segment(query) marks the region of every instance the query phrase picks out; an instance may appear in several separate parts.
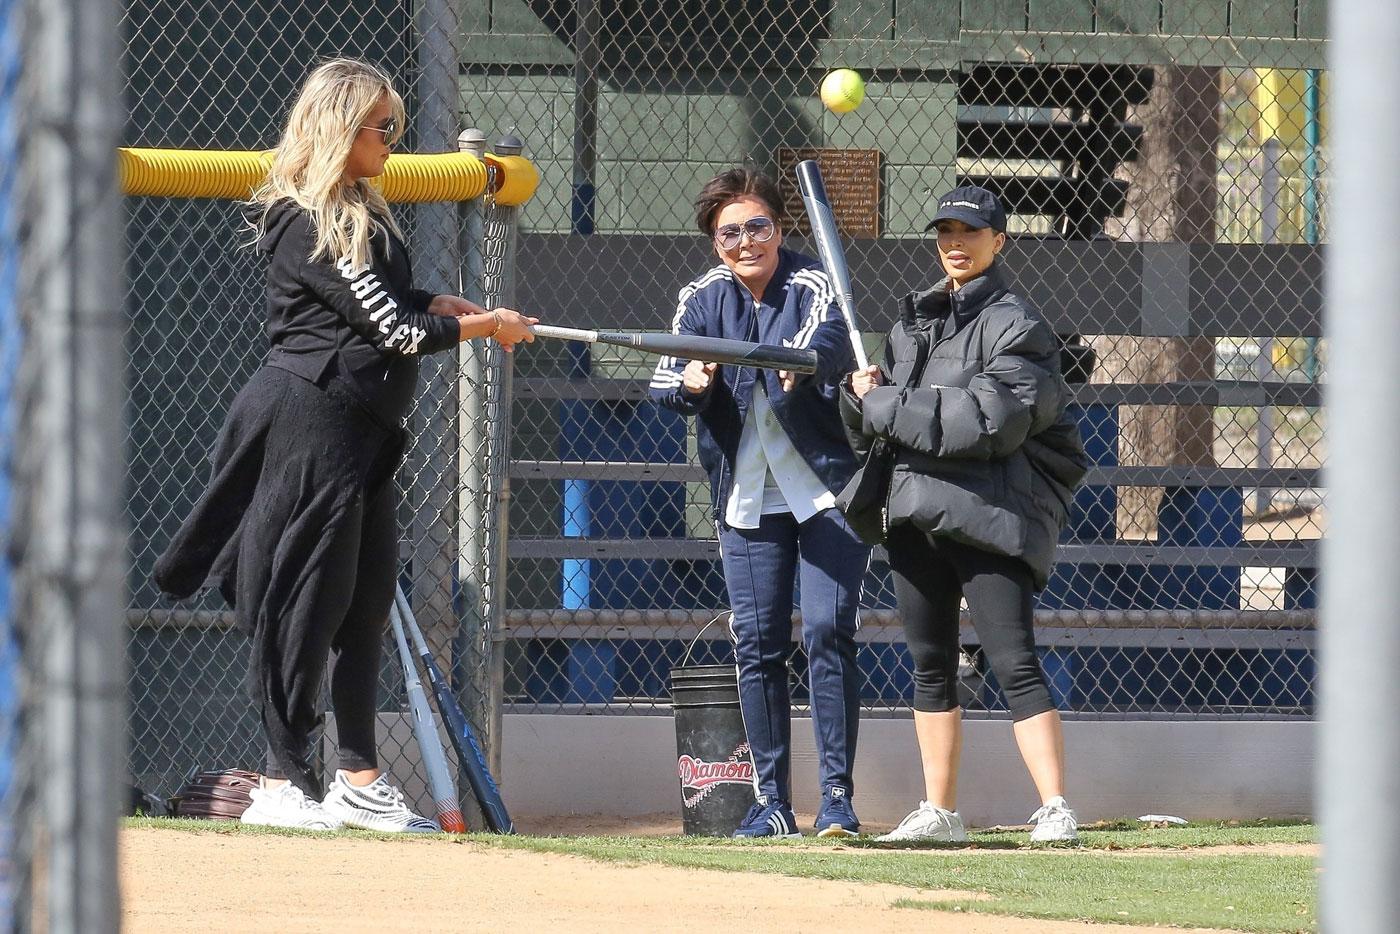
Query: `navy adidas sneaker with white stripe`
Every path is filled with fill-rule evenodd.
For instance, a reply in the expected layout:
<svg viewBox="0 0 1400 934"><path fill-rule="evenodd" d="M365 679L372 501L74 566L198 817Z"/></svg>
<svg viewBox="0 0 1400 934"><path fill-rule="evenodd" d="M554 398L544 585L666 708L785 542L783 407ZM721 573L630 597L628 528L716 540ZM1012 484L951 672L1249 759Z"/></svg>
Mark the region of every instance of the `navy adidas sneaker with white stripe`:
<svg viewBox="0 0 1400 934"><path fill-rule="evenodd" d="M733 838L772 838L776 839L797 838L801 836L793 813L789 805L780 801L770 801L765 797L761 797L750 809L744 820L734 833Z"/></svg>
<svg viewBox="0 0 1400 934"><path fill-rule="evenodd" d="M382 832L439 833L439 826L431 820L415 813L404 802L402 790L388 782L382 774L367 786L354 786L347 780L343 771L337 770L323 803L325 811L342 822L345 826Z"/></svg>
<svg viewBox="0 0 1400 934"><path fill-rule="evenodd" d="M824 788L821 807L815 823L818 838L853 838L858 836L860 831L860 823L852 807L850 789L835 785Z"/></svg>

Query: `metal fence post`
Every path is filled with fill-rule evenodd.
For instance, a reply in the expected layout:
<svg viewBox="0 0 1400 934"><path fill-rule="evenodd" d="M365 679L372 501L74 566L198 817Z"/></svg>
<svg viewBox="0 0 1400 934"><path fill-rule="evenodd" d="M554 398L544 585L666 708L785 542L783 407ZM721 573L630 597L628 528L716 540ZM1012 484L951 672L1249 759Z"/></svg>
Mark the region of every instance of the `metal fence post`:
<svg viewBox="0 0 1400 934"><path fill-rule="evenodd" d="M458 347L458 549L457 576L461 606L459 648L454 653L453 680L459 701L477 723L489 722L490 654L484 664L478 664L484 653L491 653L486 587L491 579L490 530L493 512L485 507L490 488L487 466L490 432L488 348L486 341L464 341ZM484 304L484 196L459 205L461 272L460 294L479 304ZM477 128L467 128L458 137L458 150L482 157L485 152L485 135ZM468 804L476 815L472 822L479 823L480 813L474 802ZM497 736L488 736L488 749L495 748ZM466 774L460 775L461 787L466 787Z"/></svg>
<svg viewBox="0 0 1400 934"><path fill-rule="evenodd" d="M406 460L405 484L408 497L413 600L429 643L443 660L459 628L455 604L457 543L456 496L458 377L456 355L442 354L423 358L422 383L413 416L415 440ZM455 81L458 59L456 14L448 0L418 0L415 15L418 35L416 89L418 104L414 121L418 152L447 152L456 146L458 93ZM412 244L415 273L419 286L435 294L454 291L460 268L457 205L431 202L414 208L416 224Z"/></svg>
<svg viewBox="0 0 1400 934"><path fill-rule="evenodd" d="M1392 372L1385 362L1400 358L1400 319L1394 314L1394 296L1400 292L1400 266L1389 258L1393 219L1400 207L1400 126L1384 116L1400 112L1400 5L1353 0L1334 0L1330 7L1333 70L1335 173L1331 216L1344 219L1333 227L1326 293L1326 325L1332 357L1325 399L1331 418L1331 456L1327 465L1331 530L1323 545L1320 701L1321 725L1317 775L1322 832L1321 919L1325 931L1365 934L1393 931L1400 916L1400 814L1393 805L1400 793L1400 735L1392 714L1400 703L1400 626L1400 533L1400 490L1393 473L1400 456L1400 421L1395 410Z"/></svg>
<svg viewBox="0 0 1400 934"><path fill-rule="evenodd" d="M10 535L11 467L15 434L11 402L21 339L18 317L17 286L19 259L19 187L15 184L20 164L17 95L21 63L20 2L5 0L0 3L0 864L11 867L8 873L0 874L0 925L26 911L30 854L27 838L17 827L16 816L24 813L24 801L32 787L27 769L21 768L22 692L22 662L17 619L12 612L9 549Z"/></svg>
<svg viewBox="0 0 1400 934"><path fill-rule="evenodd" d="M490 461L496 495L489 612L490 638L490 672L488 710L490 721L488 760L493 773L500 775L503 717L504 667L510 502L511 498L510 455L513 355L493 348L498 364L498 376L491 425L492 440ZM488 261L483 289L489 307L515 304L515 269L519 208L492 203L489 209L487 234L497 255ZM519 155L524 143L509 133L496 143L495 152L500 155Z"/></svg>
<svg viewBox="0 0 1400 934"><path fill-rule="evenodd" d="M1261 145L1260 156L1262 161L1260 190L1261 204L1261 243L1270 244L1278 241L1280 210L1281 178L1280 159L1284 148L1277 136L1271 136ZM1275 446L1274 409L1265 404L1259 408L1256 426L1256 464L1261 470L1273 467ZM1273 356L1274 340L1260 333L1257 337L1257 352L1254 373L1261 384L1274 378ZM1263 516L1272 508L1273 491L1262 486L1255 489L1255 514Z"/></svg>
<svg viewBox="0 0 1400 934"><path fill-rule="evenodd" d="M29 145L21 186L27 198L21 312L26 335L20 380L20 431L25 440L19 463L20 607L42 654L42 781L38 810L45 824L48 930L91 934L119 929L116 842L125 737L121 714L126 687L123 643L125 550L122 500L111 479L123 476L123 344L121 214L115 156L122 120L115 5L107 0L57 0L27 4L26 126L20 135Z"/></svg>

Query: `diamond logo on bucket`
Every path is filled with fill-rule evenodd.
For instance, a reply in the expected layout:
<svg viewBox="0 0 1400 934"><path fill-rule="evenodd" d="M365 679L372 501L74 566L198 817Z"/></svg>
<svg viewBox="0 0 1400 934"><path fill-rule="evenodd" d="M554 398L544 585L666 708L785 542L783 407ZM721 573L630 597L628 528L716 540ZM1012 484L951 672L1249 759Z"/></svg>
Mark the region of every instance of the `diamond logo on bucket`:
<svg viewBox="0 0 1400 934"><path fill-rule="evenodd" d="M753 785L754 771L750 757L750 748L748 742L742 742L734 751L729 758L723 761L708 761L686 755L678 757L678 773L684 796L684 806L694 807L720 785L727 784Z"/></svg>

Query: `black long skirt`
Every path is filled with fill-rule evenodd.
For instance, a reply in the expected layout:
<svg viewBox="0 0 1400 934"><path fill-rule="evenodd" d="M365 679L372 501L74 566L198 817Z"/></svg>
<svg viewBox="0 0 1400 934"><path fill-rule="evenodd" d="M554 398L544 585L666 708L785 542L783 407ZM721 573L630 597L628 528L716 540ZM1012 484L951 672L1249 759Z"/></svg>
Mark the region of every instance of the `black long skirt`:
<svg viewBox="0 0 1400 934"><path fill-rule="evenodd" d="M264 366L239 393L222 428L215 451L211 483L156 564L154 578L164 592L183 599L204 586L217 586L233 607L238 625L252 636L247 686L267 734L270 774L282 774L318 800L322 786L309 761L309 737L316 724L328 649L350 652L363 685L333 684L342 745L348 725L359 754L344 767L373 767L373 720L378 654L396 577L395 506L398 494L393 478L404 449L403 431L381 423L340 379L333 377L322 387L276 367ZM346 724L341 697L354 709L355 724Z"/></svg>

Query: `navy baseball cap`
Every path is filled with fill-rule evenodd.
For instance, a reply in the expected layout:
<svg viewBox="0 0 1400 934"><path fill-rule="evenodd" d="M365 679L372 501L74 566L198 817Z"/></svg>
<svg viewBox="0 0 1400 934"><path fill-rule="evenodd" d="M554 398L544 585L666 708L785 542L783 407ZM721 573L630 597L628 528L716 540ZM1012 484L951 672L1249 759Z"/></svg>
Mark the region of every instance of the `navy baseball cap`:
<svg viewBox="0 0 1400 934"><path fill-rule="evenodd" d="M924 230L933 230L939 221L950 219L960 221L974 228L990 228L998 232L1004 232L1006 228L1006 213L996 195L987 189L977 186L961 186L940 197L937 213Z"/></svg>

